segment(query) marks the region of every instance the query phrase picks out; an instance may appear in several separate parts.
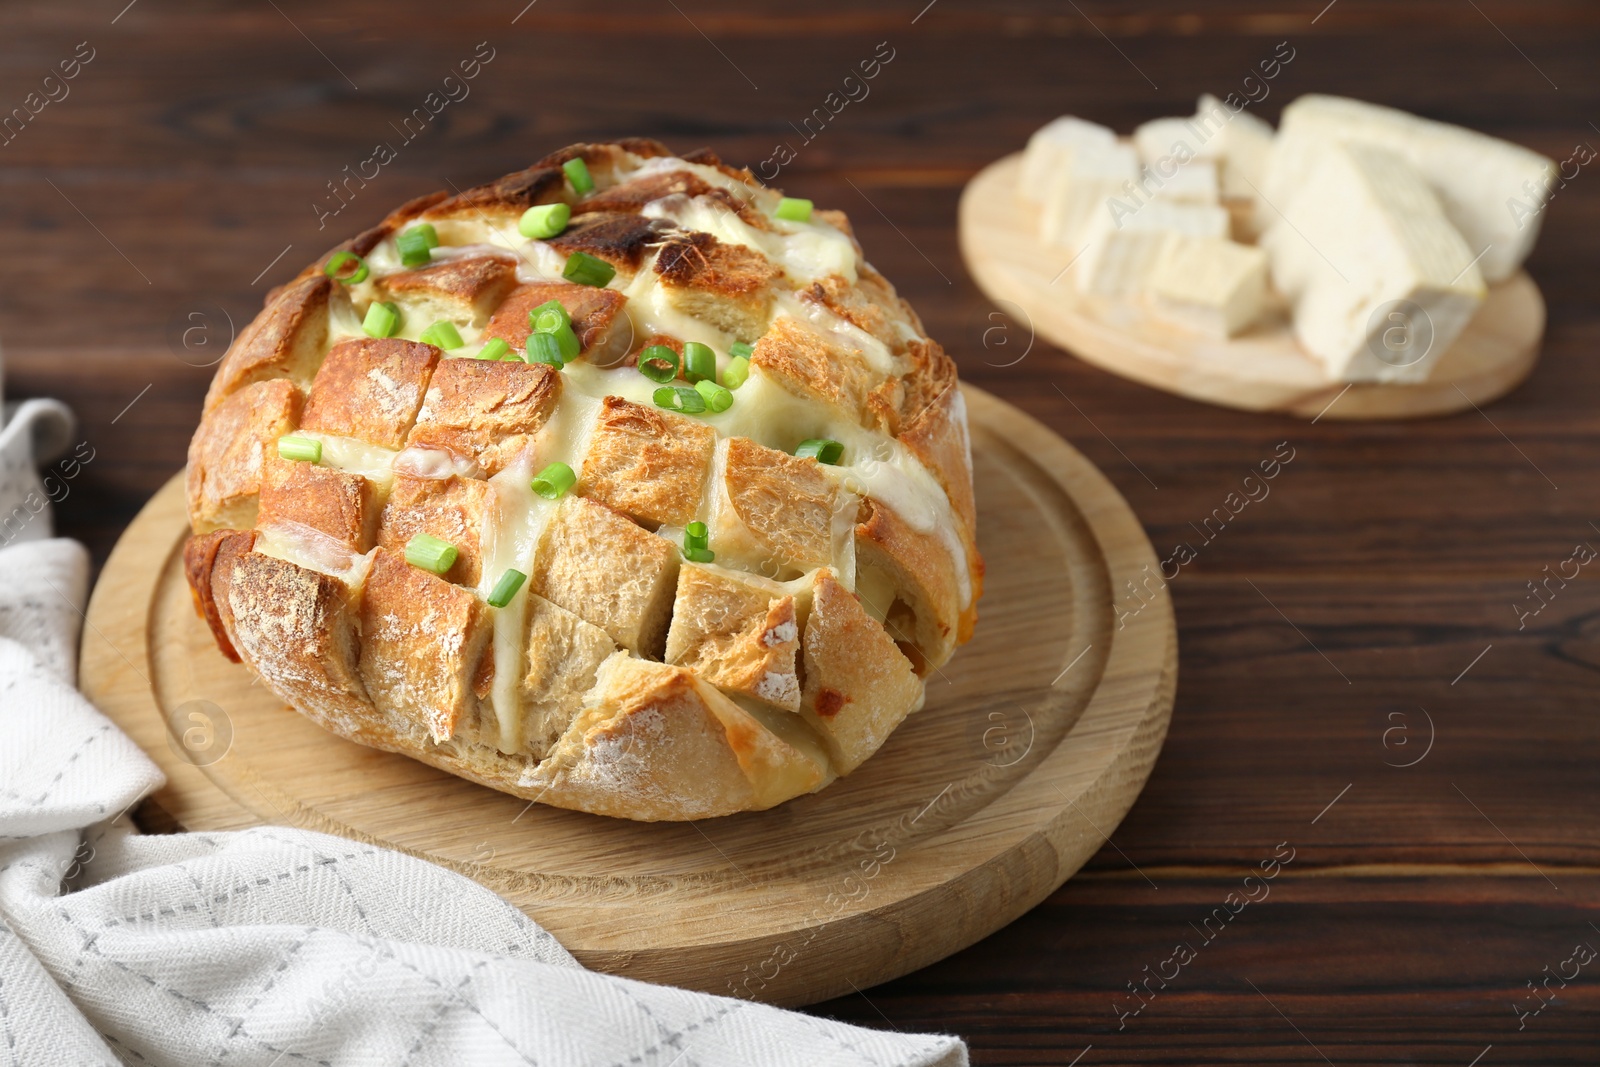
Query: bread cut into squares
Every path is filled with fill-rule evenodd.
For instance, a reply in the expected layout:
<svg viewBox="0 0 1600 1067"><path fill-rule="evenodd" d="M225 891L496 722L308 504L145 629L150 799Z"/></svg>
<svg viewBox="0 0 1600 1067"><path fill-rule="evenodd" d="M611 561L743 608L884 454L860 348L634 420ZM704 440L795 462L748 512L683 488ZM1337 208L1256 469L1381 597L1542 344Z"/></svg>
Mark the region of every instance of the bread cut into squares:
<svg viewBox="0 0 1600 1067"><path fill-rule="evenodd" d="M775 582L723 569L685 563L680 570L665 656L666 662L692 668L698 676L723 690L738 693L785 711L799 711L800 689L796 660L800 645L794 597Z"/></svg>
<svg viewBox="0 0 1600 1067"><path fill-rule="evenodd" d="M693 520L700 509L701 498L717 441L716 431L696 419L608 395L600 405L581 472L579 492L652 528L663 524L682 526Z"/></svg>
<svg viewBox="0 0 1600 1067"><path fill-rule="evenodd" d="M394 338L362 338L341 342L329 351L312 384L301 428L359 440L390 449L401 449L420 408L431 375L441 353L431 345Z"/></svg>

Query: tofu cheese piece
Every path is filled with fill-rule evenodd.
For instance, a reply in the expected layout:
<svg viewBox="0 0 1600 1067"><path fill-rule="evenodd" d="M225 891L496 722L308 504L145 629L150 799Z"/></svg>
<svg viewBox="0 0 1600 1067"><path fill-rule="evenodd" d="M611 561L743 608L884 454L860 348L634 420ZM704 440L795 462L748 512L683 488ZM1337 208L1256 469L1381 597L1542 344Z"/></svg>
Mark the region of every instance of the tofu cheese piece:
<svg viewBox="0 0 1600 1067"><path fill-rule="evenodd" d="M1350 99L1316 94L1300 97L1284 110L1277 144L1271 157L1264 195L1281 207L1312 178L1319 150L1329 142L1343 141L1375 146L1393 152L1416 169L1439 197L1444 213L1476 255L1483 253L1479 269L1490 284L1513 275L1537 240L1541 213L1537 210L1547 199L1556 174L1555 162L1531 150L1478 132Z"/></svg>
<svg viewBox="0 0 1600 1067"><path fill-rule="evenodd" d="M1037 202L1042 202L1055 174L1065 169L1074 150L1080 146L1104 149L1116 144L1116 135L1109 128L1069 116L1063 116L1041 127L1030 138L1024 154L1020 192L1024 197Z"/></svg>
<svg viewBox="0 0 1600 1067"><path fill-rule="evenodd" d="M1215 131L1193 119L1172 117L1153 120L1136 127L1132 139L1145 165L1153 165L1165 159L1169 159L1180 165L1195 161L1213 161L1219 158L1219 146Z"/></svg>
<svg viewBox="0 0 1600 1067"><path fill-rule="evenodd" d="M1176 234L1220 238L1228 235L1229 219L1226 209L1213 205L1186 204L1157 199L1134 206L1121 199L1117 208L1094 216L1085 236L1087 249L1075 268L1078 287L1085 292L1111 297L1128 296L1142 290L1169 236Z"/></svg>
<svg viewBox="0 0 1600 1067"><path fill-rule="evenodd" d="M1263 237L1275 286L1292 302L1295 335L1304 347L1323 362L1331 378L1347 381L1415 382L1426 378L1436 361L1470 319L1485 296L1485 285L1472 251L1445 215L1444 209L1424 178L1399 155L1367 144L1332 141L1308 157L1307 181L1284 207L1284 215ZM1426 352L1397 359L1389 342L1396 328L1409 338L1416 329L1432 332ZM1409 301L1426 313L1420 322L1409 308L1382 309L1394 301Z"/></svg>
<svg viewBox="0 0 1600 1067"><path fill-rule="evenodd" d="M1142 174L1137 154L1131 146L1115 143L1102 147L1081 146L1073 151L1066 165L1054 174L1045 194L1040 224L1040 236L1044 243L1057 245L1078 254L1084 246L1089 226L1094 220L1109 217L1111 200L1127 198Z"/></svg>
<svg viewBox="0 0 1600 1067"><path fill-rule="evenodd" d="M1260 199L1267 184L1267 173L1276 135L1270 124L1243 108L1236 110L1222 100L1207 94L1199 98L1194 122L1205 129L1214 130L1218 146L1217 163L1220 194L1234 216L1234 230L1241 237L1253 240L1274 220L1275 210Z"/></svg>
<svg viewBox="0 0 1600 1067"><path fill-rule="evenodd" d="M1266 254L1258 248L1215 237L1197 237L1169 234L1145 285L1153 308L1164 317L1224 339L1245 332L1259 319L1266 302L1268 268Z"/></svg>

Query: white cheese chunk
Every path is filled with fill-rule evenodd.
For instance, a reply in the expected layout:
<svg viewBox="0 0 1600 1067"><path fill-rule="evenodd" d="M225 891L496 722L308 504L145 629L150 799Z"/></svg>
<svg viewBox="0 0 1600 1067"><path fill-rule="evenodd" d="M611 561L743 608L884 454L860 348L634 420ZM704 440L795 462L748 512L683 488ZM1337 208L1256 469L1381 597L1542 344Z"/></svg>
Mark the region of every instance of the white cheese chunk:
<svg viewBox="0 0 1600 1067"><path fill-rule="evenodd" d="M1542 208L1557 174L1552 160L1522 147L1481 133L1351 99L1307 94L1285 108L1277 143L1271 156L1264 194L1280 208L1311 176L1319 148L1332 140L1374 145L1397 154L1417 170L1437 194L1445 214L1476 254L1484 253L1479 266L1484 278L1493 283L1512 276L1526 257L1537 237Z"/></svg>
<svg viewBox="0 0 1600 1067"><path fill-rule="evenodd" d="M1226 209L1213 205L1186 204L1157 199L1132 207L1119 199L1117 210L1096 215L1086 233L1086 250L1075 268L1077 284L1083 291L1111 297L1129 296L1143 289L1149 273L1158 258L1169 235L1174 233L1223 238L1228 234L1229 218Z"/></svg>
<svg viewBox="0 0 1600 1067"><path fill-rule="evenodd" d="M1413 382L1425 379L1441 354L1470 319L1485 296L1485 285L1471 249L1452 225L1425 179L1399 155L1365 144L1332 141L1313 157L1306 183L1284 208L1284 216L1263 235L1275 286L1294 304L1294 332L1303 346L1322 361L1330 377L1340 380Z"/></svg>
<svg viewBox="0 0 1600 1067"><path fill-rule="evenodd" d="M1191 118L1160 118L1140 125L1134 131L1133 140L1143 162L1149 166L1168 159L1182 165L1196 160L1213 161L1218 158L1219 145L1214 132Z"/></svg>
<svg viewBox="0 0 1600 1067"><path fill-rule="evenodd" d="M1127 196L1141 174L1137 154L1131 146L1114 143L1098 147L1081 146L1072 153L1065 167L1054 173L1046 190L1040 222L1040 237L1043 242L1070 249L1075 255L1082 249L1089 224L1094 219L1109 215L1110 201Z"/></svg>
<svg viewBox="0 0 1600 1067"><path fill-rule="evenodd" d="M1216 204L1220 201L1218 171L1214 162L1207 160L1195 160L1174 168L1165 168L1159 163L1147 168L1140 182L1141 187L1149 186L1157 198L1187 203ZM1163 169L1171 170L1171 175L1163 178Z"/></svg>
<svg viewBox="0 0 1600 1067"><path fill-rule="evenodd" d="M1020 192L1025 197L1036 202L1042 202L1053 176L1066 168L1072 152L1081 145L1106 149L1116 143L1115 134L1109 128L1069 116L1062 116L1043 126L1031 136L1024 153Z"/></svg>
<svg viewBox="0 0 1600 1067"><path fill-rule="evenodd" d="M1267 256L1261 249L1220 238L1169 234L1146 282L1153 309L1165 317L1219 337L1232 337L1245 331L1258 320L1264 308L1267 289Z"/></svg>

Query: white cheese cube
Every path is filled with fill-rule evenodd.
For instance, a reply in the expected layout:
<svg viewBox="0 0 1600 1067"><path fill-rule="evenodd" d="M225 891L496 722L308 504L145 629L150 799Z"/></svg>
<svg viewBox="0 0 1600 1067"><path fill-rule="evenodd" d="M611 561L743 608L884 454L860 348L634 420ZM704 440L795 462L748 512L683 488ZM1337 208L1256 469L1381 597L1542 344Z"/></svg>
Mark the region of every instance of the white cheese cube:
<svg viewBox="0 0 1600 1067"><path fill-rule="evenodd" d="M1168 159L1181 165L1195 160L1212 161L1218 158L1218 144L1214 133L1191 119L1174 117L1153 120L1136 127L1133 140L1143 162L1149 166Z"/></svg>
<svg viewBox="0 0 1600 1067"><path fill-rule="evenodd" d="M1113 297L1129 296L1143 289L1148 275L1169 236L1174 233L1225 238L1228 231L1228 212L1216 205L1197 205L1154 199L1132 207L1120 199L1113 210L1095 215L1085 234L1086 250L1075 267L1077 287L1086 292Z"/></svg>
<svg viewBox="0 0 1600 1067"><path fill-rule="evenodd" d="M1075 255L1082 250L1086 228L1091 220L1108 214L1111 200L1128 197L1128 188L1139 178L1140 170L1136 153L1132 147L1114 142L1107 146L1094 147L1082 145L1073 151L1065 167L1056 173L1047 189L1040 221L1040 237L1043 242L1071 249Z"/></svg>
<svg viewBox="0 0 1600 1067"><path fill-rule="evenodd" d="M1312 157L1304 186L1283 206L1284 214L1263 236L1274 284L1293 304L1294 333L1303 346L1322 361L1330 377L1340 380L1412 382L1425 379L1441 354L1466 325L1485 296L1485 284L1469 247L1446 216L1440 201L1420 174L1398 155L1367 144L1329 141Z"/></svg>
<svg viewBox="0 0 1600 1067"><path fill-rule="evenodd" d="M1222 338L1232 337L1247 330L1260 318L1267 298L1267 255L1260 249L1221 238L1169 234L1150 273L1146 287L1153 308L1164 317Z"/></svg>
<svg viewBox="0 0 1600 1067"><path fill-rule="evenodd" d="M1031 136L1024 153L1020 190L1021 195L1036 202L1042 202L1054 174L1065 169L1074 149L1081 145L1104 148L1114 145L1117 141L1114 132L1106 127L1069 116L1062 116L1043 126Z"/></svg>
<svg viewBox="0 0 1600 1067"><path fill-rule="evenodd" d="M1424 177L1438 195L1444 211L1475 254L1484 253L1479 265L1484 278L1495 283L1513 275L1532 248L1556 172L1555 162L1526 148L1468 129L1411 115L1399 110L1333 96L1309 95L1300 97L1284 110L1277 143L1271 156L1265 195L1279 207L1307 182L1319 147L1333 140L1375 145L1401 156Z"/></svg>
<svg viewBox="0 0 1600 1067"><path fill-rule="evenodd" d="M1199 98L1195 123L1203 129L1215 129L1218 147L1218 164L1222 195L1227 198L1254 200L1265 185L1269 156L1276 135L1271 125L1243 108L1236 111L1216 97L1206 94Z"/></svg>
<svg viewBox="0 0 1600 1067"><path fill-rule="evenodd" d="M1174 168L1158 163L1145 168L1139 183L1140 187L1150 189L1156 198L1188 203L1215 204L1219 203L1219 182L1216 164L1208 160L1196 160ZM1171 170L1170 176L1162 176L1165 170Z"/></svg>

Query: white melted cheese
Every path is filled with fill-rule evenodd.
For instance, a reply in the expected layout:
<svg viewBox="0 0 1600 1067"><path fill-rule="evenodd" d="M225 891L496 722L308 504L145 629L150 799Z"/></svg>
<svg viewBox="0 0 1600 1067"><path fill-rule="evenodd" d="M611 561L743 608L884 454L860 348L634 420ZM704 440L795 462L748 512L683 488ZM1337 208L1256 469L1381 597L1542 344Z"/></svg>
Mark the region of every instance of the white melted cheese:
<svg viewBox="0 0 1600 1067"><path fill-rule="evenodd" d="M760 253L783 270L791 280L802 286L832 275L841 275L853 284L858 279L858 259L855 247L848 235L823 221L815 220L802 223L771 219L775 232L762 231L748 224L732 209L712 198L675 194L649 203L640 211L644 216L669 221L686 230L708 233L727 244L744 246Z"/></svg>
<svg viewBox="0 0 1600 1067"><path fill-rule="evenodd" d="M319 465L351 474L357 474L385 485L392 481L397 452L357 439L337 436L310 430L296 430L294 436L321 442L322 450Z"/></svg>
<svg viewBox="0 0 1600 1067"><path fill-rule="evenodd" d="M372 553L360 554L353 552L345 543L318 529L298 522L284 521L258 527L255 551L340 580L353 588L358 586L364 581L372 561Z"/></svg>

